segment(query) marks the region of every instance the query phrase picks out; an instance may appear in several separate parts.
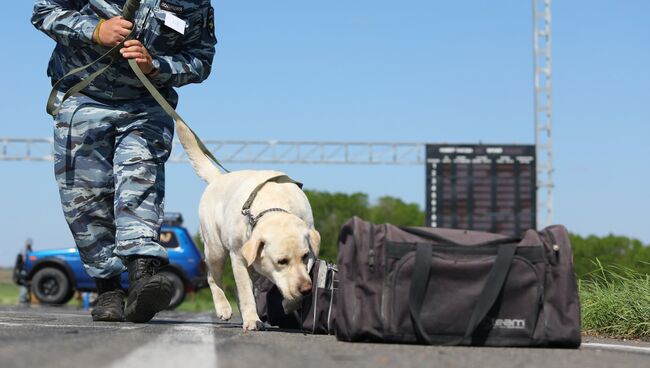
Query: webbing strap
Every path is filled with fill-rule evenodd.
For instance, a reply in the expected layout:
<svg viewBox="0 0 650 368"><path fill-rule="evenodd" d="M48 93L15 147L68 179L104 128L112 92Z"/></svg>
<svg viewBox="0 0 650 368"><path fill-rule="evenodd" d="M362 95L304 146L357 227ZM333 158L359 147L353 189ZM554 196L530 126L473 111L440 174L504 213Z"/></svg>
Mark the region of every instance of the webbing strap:
<svg viewBox="0 0 650 368"><path fill-rule="evenodd" d="M57 115L64 101L68 99L71 96L79 92L88 86L97 77L109 68L115 61L115 57L119 49L123 46L126 41L131 39L132 31L124 40L94 61L88 64L71 70L56 82L53 86L48 98L46 109L48 114L54 117ZM110 58L110 62L108 64L94 72L70 88L64 95L57 108L55 105L57 93L62 82L67 78L77 73L84 71L105 60L106 58Z"/></svg>
<svg viewBox="0 0 650 368"><path fill-rule="evenodd" d="M282 184L286 183L293 184L297 185L301 190L303 188L303 184L292 179L286 175L277 175L279 176L272 177L257 186L252 192L247 200L243 205L241 213L248 218L249 223L252 231L255 227L260 219L266 214L272 212L280 212L291 213L285 209L279 208L270 208L265 210L261 212L256 216L252 214L250 209L254 201L258 194L265 185L271 182Z"/></svg>
<svg viewBox="0 0 650 368"><path fill-rule="evenodd" d="M505 244L499 246L495 262L488 276L484 287L472 312L470 319L463 337L446 341L444 345L459 345L471 338L477 328L492 308L503 288L513 259L517 248L517 244ZM409 293L409 309L416 334L420 342L432 345L434 341L425 330L421 318L421 312L429 281L432 261L432 247L426 244L418 244L416 249L415 262Z"/></svg>
<svg viewBox="0 0 650 368"><path fill-rule="evenodd" d="M73 69L55 83L48 98L46 109L47 113L53 116L57 115L64 101L73 95L80 92L92 83L93 80L103 73L115 62L118 51L124 44L128 40L132 39L134 33L133 29L123 41L108 51L95 61L84 66ZM141 82L163 110L173 118L177 124L181 123L191 132L202 152L219 167L226 172L230 172L216 158L207 148L203 142L159 92L140 69L137 63L134 59L129 59L128 64ZM55 107L56 97L58 92L58 88L64 79L79 72L83 71L106 59L108 56L111 60L108 64L89 75L66 91L58 107ZM133 22L136 13L140 6L141 0L127 0L123 8L123 18Z"/></svg>
<svg viewBox="0 0 650 368"><path fill-rule="evenodd" d="M273 182L282 184L286 183L297 184L302 190L303 184L292 179L286 175L277 175L279 176L272 177L257 186L251 193L249 197L242 207L242 212L249 211L257 195L264 186L268 183Z"/></svg>
<svg viewBox="0 0 650 368"><path fill-rule="evenodd" d="M115 62L114 55L117 51L130 38L130 34L126 39L103 55L98 59L89 64L72 70L55 83L48 98L46 110L51 115L56 117L64 101L73 95L80 92L92 83L92 81L107 70ZM183 123L193 135L201 151L219 167L226 172L229 172L209 150L197 135L166 100L144 74L139 67L134 59L128 59L129 65L143 85L165 112L178 122ZM89 75L66 91L60 102L58 107L55 106L58 88L63 80L72 75L85 70L93 66L108 57L112 60L106 65Z"/></svg>
<svg viewBox="0 0 650 368"><path fill-rule="evenodd" d="M135 59L129 59L128 62L131 68L141 82L156 101L163 109L167 113L176 121L176 124L181 123L192 133L201 151L219 167L228 173L229 172L211 152L197 135L159 92L139 68Z"/></svg>
<svg viewBox="0 0 650 368"><path fill-rule="evenodd" d="M409 292L409 309L415 330L416 334L422 342L429 344L434 344L425 330L421 318L421 313L424 300L430 277L430 273L432 265L432 248L426 244L418 244L416 248L415 259L415 265L412 276L412 280Z"/></svg>
<svg viewBox="0 0 650 368"><path fill-rule="evenodd" d="M114 63L119 49L123 46L126 41L131 39L134 33L133 29L125 38L122 42L112 48L96 60L86 65L71 70L54 84L47 101L46 109L47 113L53 116L57 115L64 101L74 94L79 92L88 86L96 77L100 75ZM58 88L62 82L68 77L85 70L102 61L107 57L111 58L110 62L104 67L99 69L71 88L65 93L58 107L55 107L56 97L58 93ZM140 0L127 0L122 9L122 17L128 21L133 21L142 1Z"/></svg>
<svg viewBox="0 0 650 368"><path fill-rule="evenodd" d="M499 246L497 257L494 264L488 276L483 290L477 302L465 332L464 339L471 338L476 329L487 315L493 306L502 290L509 272L511 264L516 252L517 244L506 244Z"/></svg>

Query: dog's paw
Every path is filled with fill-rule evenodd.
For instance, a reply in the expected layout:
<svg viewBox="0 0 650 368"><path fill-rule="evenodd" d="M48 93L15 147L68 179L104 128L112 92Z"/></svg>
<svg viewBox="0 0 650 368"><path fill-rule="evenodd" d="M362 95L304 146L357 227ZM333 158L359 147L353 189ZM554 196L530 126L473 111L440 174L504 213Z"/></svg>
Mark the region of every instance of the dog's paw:
<svg viewBox="0 0 650 368"><path fill-rule="evenodd" d="M243 328L244 332L249 331L253 331L260 330L264 329L264 323L259 320L248 320L243 322Z"/></svg>
<svg viewBox="0 0 650 368"><path fill-rule="evenodd" d="M219 319L225 321L227 321L231 319L232 315L232 308L230 304L228 303L223 303L220 305L215 305L216 314Z"/></svg>

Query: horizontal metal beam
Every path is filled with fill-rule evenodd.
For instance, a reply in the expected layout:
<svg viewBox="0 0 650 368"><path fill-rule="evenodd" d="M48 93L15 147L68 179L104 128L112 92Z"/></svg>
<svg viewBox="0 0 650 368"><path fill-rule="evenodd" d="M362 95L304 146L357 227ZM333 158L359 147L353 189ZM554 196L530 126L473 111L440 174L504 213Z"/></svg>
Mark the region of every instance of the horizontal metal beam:
<svg viewBox="0 0 650 368"><path fill-rule="evenodd" d="M204 141L207 148L219 159L224 163L289 164L346 164L369 165L420 165L425 163L426 143L402 142L321 142L299 141L213 141ZM46 138L0 138L0 161L53 161L52 151L53 143L52 139ZM189 161L179 141L175 141L169 161L175 163Z"/></svg>

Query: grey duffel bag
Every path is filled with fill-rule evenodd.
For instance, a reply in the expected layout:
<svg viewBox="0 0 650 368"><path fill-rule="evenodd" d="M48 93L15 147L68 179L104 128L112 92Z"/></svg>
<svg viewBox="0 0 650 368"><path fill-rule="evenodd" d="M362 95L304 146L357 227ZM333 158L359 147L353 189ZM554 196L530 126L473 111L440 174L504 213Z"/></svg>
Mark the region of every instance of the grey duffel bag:
<svg viewBox="0 0 650 368"><path fill-rule="evenodd" d="M530 230L518 239L483 232L430 228L402 228L388 224L376 225L354 217L342 227L339 243L338 267L340 284L336 294L335 326L337 338L344 341L372 341L429 344L491 346L545 346L575 348L581 343L579 298L572 262L572 253L567 230L561 226L552 226L539 232Z"/></svg>
<svg viewBox="0 0 650 368"><path fill-rule="evenodd" d="M305 296L299 304L293 306L285 304L278 288L269 280L260 276L254 282L254 292L258 314L261 320L272 326L284 329L293 329L314 334L333 334L334 320L334 293L338 285L336 266L322 260L317 260L311 269L310 274L312 281L312 293Z"/></svg>

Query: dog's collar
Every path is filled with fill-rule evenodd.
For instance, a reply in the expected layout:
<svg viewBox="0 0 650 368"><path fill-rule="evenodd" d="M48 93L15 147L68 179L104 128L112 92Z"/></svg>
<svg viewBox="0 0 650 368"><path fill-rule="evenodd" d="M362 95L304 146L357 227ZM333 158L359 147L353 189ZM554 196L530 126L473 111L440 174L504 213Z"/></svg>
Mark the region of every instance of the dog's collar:
<svg viewBox="0 0 650 368"><path fill-rule="evenodd" d="M292 179L286 175L278 175L267 180L262 183L255 188L247 200L244 204L241 211L242 215L246 216L251 227L251 232L262 217L267 214L271 212L278 212L291 213L285 209L279 208L272 208L265 210L261 212L256 216L252 214L251 209L253 203L257 195L261 190L267 183L273 182L281 184L288 183L297 185L302 190L303 184Z"/></svg>
<svg viewBox="0 0 650 368"><path fill-rule="evenodd" d="M248 217L248 221L251 227L251 231L255 227L261 218L265 215L272 212L277 212L290 213L290 212L284 209L280 208L271 208L265 210L261 212L256 216L252 215L251 211L249 210L244 210L243 209L242 214Z"/></svg>

